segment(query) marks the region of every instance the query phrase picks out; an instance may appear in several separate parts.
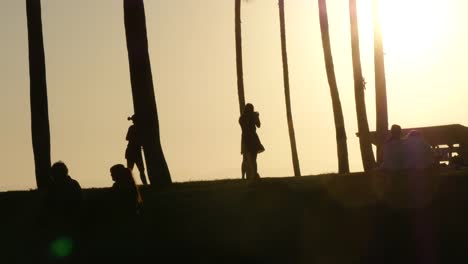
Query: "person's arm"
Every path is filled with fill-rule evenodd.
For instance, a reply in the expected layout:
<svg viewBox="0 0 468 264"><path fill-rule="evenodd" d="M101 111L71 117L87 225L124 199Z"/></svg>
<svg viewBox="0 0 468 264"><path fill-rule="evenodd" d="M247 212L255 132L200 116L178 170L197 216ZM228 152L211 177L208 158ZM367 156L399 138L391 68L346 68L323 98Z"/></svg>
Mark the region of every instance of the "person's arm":
<svg viewBox="0 0 468 264"><path fill-rule="evenodd" d="M126 140L129 141L130 139L131 129L132 131L132 127L131 125L128 129L126 136Z"/></svg>

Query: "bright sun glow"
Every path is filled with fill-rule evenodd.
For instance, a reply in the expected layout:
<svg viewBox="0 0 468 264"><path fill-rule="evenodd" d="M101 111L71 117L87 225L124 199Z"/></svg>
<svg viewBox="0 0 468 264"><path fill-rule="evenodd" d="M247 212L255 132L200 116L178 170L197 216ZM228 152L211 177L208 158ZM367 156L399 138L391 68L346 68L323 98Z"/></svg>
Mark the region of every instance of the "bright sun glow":
<svg viewBox="0 0 468 264"><path fill-rule="evenodd" d="M434 59L433 55L437 56L438 50L444 48L444 39L448 37L450 15L450 9L446 1L436 0L380 0L382 26L384 42L384 50L387 55L402 58L409 56L416 57L419 59L430 58Z"/></svg>

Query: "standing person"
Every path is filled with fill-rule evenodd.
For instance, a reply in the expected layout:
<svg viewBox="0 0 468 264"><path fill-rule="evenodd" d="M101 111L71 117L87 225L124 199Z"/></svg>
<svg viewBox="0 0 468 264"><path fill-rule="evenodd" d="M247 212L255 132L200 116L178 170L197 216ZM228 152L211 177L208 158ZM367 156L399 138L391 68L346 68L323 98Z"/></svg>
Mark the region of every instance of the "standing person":
<svg viewBox="0 0 468 264"><path fill-rule="evenodd" d="M137 116L133 115L127 119L132 121L133 124L129 127L127 132L126 139L128 142L125 154L125 157L127 161L127 168L132 171L135 163L139 171L141 180L144 185L148 185L146 178L142 154L142 145L141 138L138 131L137 126L136 117Z"/></svg>
<svg viewBox="0 0 468 264"><path fill-rule="evenodd" d="M241 153L243 157L241 169L242 173L242 179L245 173L246 178L251 180L259 178L259 175L257 171L257 154L263 152L265 149L261 143L259 138L256 132L256 127L260 128L261 125L259 117L259 113L254 111L254 107L251 103L247 103L244 108L243 112L239 119L239 123L241 127L242 131L241 142Z"/></svg>

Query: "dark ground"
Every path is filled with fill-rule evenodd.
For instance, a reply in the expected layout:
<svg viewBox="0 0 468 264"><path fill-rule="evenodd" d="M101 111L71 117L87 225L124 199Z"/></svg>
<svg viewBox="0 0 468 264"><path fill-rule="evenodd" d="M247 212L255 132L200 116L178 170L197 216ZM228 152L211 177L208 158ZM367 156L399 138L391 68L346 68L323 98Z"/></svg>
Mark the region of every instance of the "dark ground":
<svg viewBox="0 0 468 264"><path fill-rule="evenodd" d="M458 263L468 259L468 170L455 172L435 173L417 173L394 175L366 175L361 173L346 175L326 175L295 178L267 178L254 185L238 180L228 180L205 182L177 183L170 187L159 190L143 189L144 210L141 216L135 219L127 219L116 214L114 206L106 200L108 189L84 189L84 204L79 214L72 219L50 218L41 213L41 197L37 191L8 192L0 193L0 206L2 213L0 219L0 263L82 263L102 261L106 263L135 263L142 258L151 263L404 263Z"/></svg>

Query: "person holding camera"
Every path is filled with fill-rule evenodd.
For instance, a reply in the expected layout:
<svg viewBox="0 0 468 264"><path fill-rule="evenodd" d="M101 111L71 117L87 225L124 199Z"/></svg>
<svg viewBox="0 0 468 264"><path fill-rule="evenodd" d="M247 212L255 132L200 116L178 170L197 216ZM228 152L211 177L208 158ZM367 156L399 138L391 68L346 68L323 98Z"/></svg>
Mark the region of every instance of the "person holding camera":
<svg viewBox="0 0 468 264"><path fill-rule="evenodd" d="M257 154L263 152L265 149L260 140L256 131L256 127L260 128L261 125L259 117L259 113L254 111L254 107L251 103L247 103L239 119L239 123L241 127L242 131L241 140L241 153L243 157L241 168L242 176L243 180L245 175L247 180L254 180L260 178L257 170Z"/></svg>
<svg viewBox="0 0 468 264"><path fill-rule="evenodd" d="M143 184L146 185L148 184L146 178L142 154L141 150L142 148L141 136L140 136L137 128L137 124L135 115L131 115L133 116L127 118L128 120L132 120L133 124L129 127L127 132L126 139L128 142L125 154L125 157L127 161L127 168L132 171L135 163L140 173L140 177Z"/></svg>

